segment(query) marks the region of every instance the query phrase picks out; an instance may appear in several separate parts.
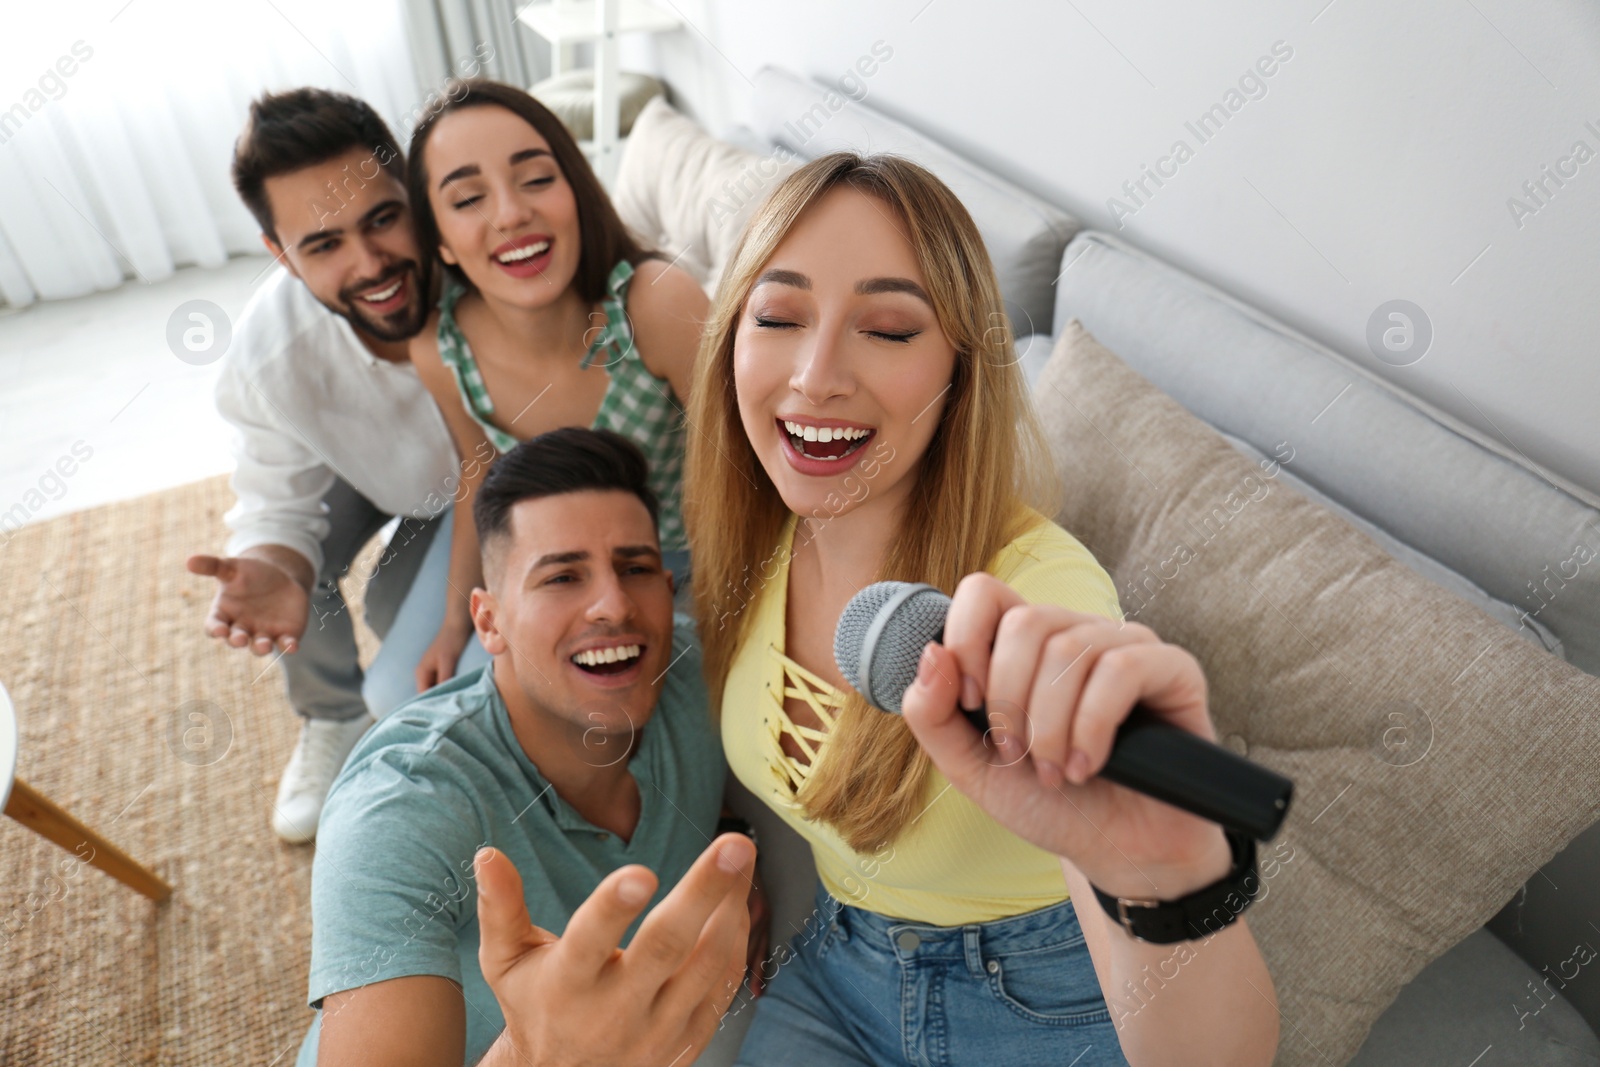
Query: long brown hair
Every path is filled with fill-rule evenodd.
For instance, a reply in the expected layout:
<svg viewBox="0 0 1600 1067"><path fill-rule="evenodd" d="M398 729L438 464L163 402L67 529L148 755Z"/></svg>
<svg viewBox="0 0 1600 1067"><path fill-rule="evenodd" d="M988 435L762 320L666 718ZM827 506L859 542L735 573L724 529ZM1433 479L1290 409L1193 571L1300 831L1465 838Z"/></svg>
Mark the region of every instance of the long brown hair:
<svg viewBox="0 0 1600 1067"><path fill-rule="evenodd" d="M428 193L429 180L423 157L425 144L441 117L469 107L498 106L516 115L533 127L549 146L558 168L572 189L577 207L581 253L572 284L585 303L598 302L605 294L609 274L621 259L633 265L656 255L640 245L621 220L609 198L568 129L555 114L528 93L516 87L484 79L454 80L446 88L442 102L419 121L410 140L406 183L419 248L430 263L435 262L470 290L473 286L458 266L437 261L441 237Z"/></svg>
<svg viewBox="0 0 1600 1067"><path fill-rule="evenodd" d="M1028 505L1053 515L1054 468L1028 401L992 263L969 213L946 185L922 167L896 156L835 153L811 161L784 180L750 220L722 277L699 351L690 408L684 501L706 673L714 705L719 705L730 668L748 629L751 604L776 569L771 564L789 512L748 441L739 416L733 370L735 334L747 297L772 254L811 206L836 187L847 186L878 199L897 216L916 256L940 326L958 354L940 424L921 460L898 537L878 570L880 580L921 581L951 593L960 578L984 568L998 551L1027 527ZM857 851L869 851L895 838L921 807L929 763L901 718L880 714L852 691L833 724L826 752L797 796L810 816L834 827Z"/></svg>

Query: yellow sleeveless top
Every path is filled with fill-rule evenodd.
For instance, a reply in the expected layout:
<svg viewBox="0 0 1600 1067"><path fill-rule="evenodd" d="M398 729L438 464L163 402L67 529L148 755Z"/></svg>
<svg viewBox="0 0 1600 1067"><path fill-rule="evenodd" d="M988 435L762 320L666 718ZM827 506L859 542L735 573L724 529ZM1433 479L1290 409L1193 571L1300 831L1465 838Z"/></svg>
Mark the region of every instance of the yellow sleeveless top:
<svg viewBox="0 0 1600 1067"><path fill-rule="evenodd" d="M822 884L837 900L890 917L937 926L956 926L1009 917L1059 903L1069 896L1058 858L1007 831L956 789L934 767L926 774L924 807L895 840L871 854L854 851L830 826L808 820L797 798L810 774L828 757L827 731L795 726L782 708L787 697L805 700L826 727L843 704L843 694L784 654L788 570L796 519L791 515L776 552L777 572L758 594L748 632L733 661L723 695L721 728L728 764L740 781L773 809L810 844ZM1002 549L984 570L1015 588L1029 603L1051 603L1077 611L1121 619L1114 583L1085 546L1057 525L1034 512L1039 523ZM779 742L785 732L810 759L809 766L788 758Z"/></svg>

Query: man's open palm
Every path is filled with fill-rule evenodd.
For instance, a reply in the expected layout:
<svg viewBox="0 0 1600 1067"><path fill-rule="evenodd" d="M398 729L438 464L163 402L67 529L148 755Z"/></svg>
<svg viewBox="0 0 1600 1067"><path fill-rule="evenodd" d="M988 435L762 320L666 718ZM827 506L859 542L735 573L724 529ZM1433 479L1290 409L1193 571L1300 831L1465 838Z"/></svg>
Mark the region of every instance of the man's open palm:
<svg viewBox="0 0 1600 1067"><path fill-rule="evenodd" d="M309 599L306 589L284 569L266 560L249 557L223 557L196 555L188 558L186 565L190 573L217 578L219 585L205 624L206 634L225 640L234 648L248 648L257 655L265 655L277 648L285 652L293 652L308 625Z"/></svg>
<svg viewBox="0 0 1600 1067"><path fill-rule="evenodd" d="M482 849L476 860L480 937L479 964L506 1017L506 1032L482 1063L522 1062L557 1065L602 1063L624 1067L664 1067L692 1063L710 1040L743 979L749 926L747 899L754 866L754 848L744 836L729 833L709 846L680 883L647 915L626 950L618 947L626 931L654 894L656 877L643 867L631 866L612 872L574 913L560 937L532 924L522 896L521 878L512 863L494 848Z"/></svg>

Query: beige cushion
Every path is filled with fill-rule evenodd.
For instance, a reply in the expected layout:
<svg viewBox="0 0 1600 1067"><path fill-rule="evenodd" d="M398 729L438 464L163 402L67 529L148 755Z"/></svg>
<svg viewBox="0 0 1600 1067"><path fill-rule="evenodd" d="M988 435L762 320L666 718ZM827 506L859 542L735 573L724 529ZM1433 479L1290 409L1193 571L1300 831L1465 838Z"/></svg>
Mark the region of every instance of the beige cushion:
<svg viewBox="0 0 1600 1067"><path fill-rule="evenodd" d="M594 137L594 72L590 68L560 74L537 83L528 92L558 116L577 140L588 140ZM665 87L661 81L647 74L621 71L618 76L619 104L619 136L627 136L641 111L650 99L664 95Z"/></svg>
<svg viewBox="0 0 1600 1067"><path fill-rule="evenodd" d="M1195 654L1208 674L1213 717L1225 741L1296 780L1296 801L1278 841L1261 851L1282 861L1263 871L1265 896L1247 915L1273 975L1283 1016L1280 1064L1343 1064L1356 1052L1375 1019L1422 967L1488 920L1547 859L1600 815L1600 681L1521 639L1482 612L1412 573L1352 526L1283 485L1274 466L1264 471L1102 347L1074 320L1066 326L1033 394L1065 482L1063 522L1116 578L1125 613ZM1506 990L1507 1012L1522 991ZM1276 450L1292 458L1292 439Z"/></svg>
<svg viewBox="0 0 1600 1067"><path fill-rule="evenodd" d="M712 291L738 235L759 202L796 164L783 149L773 156L761 156L719 141L658 97L649 101L639 116L623 149L612 199L624 222L647 244L660 250Z"/></svg>

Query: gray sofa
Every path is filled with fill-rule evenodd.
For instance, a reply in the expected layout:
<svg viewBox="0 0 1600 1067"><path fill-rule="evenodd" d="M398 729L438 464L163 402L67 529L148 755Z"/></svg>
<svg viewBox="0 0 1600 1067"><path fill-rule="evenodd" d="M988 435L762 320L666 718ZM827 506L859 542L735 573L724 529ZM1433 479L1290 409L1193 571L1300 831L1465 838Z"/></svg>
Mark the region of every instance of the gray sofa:
<svg viewBox="0 0 1600 1067"><path fill-rule="evenodd" d="M1499 447L1400 393L1355 363L1109 234L1089 231L1065 213L876 111L787 71L767 68L756 77L752 125L726 137L766 157L807 159L838 148L895 152L920 161L951 185L973 214L995 260L1030 381L1051 351L1051 336L1073 317L1134 369L1249 454L1257 455L1292 437L1298 454L1290 484L1367 532L1395 557L1431 581L1476 605L1535 645L1593 675L1600 672L1600 574L1580 574L1534 619L1520 610L1524 581L1548 562L1547 544L1600 526L1596 510L1537 476ZM1363 1065L1463 1065L1491 1045L1507 1056L1486 1061L1539 1065L1600 1064L1600 982L1575 982L1535 1015L1518 1015L1511 999L1544 981L1541 966L1568 956L1575 941L1599 938L1586 909L1600 878L1600 832L1591 828L1550 864L1500 916L1428 966L1380 1019L1354 1062ZM776 914L775 940L809 913L812 871L806 850L762 805L747 797L741 807L763 833L763 869ZM701 1062L728 1063L750 1012L731 1017L725 1034ZM1337 417L1316 414L1336 396Z"/></svg>

